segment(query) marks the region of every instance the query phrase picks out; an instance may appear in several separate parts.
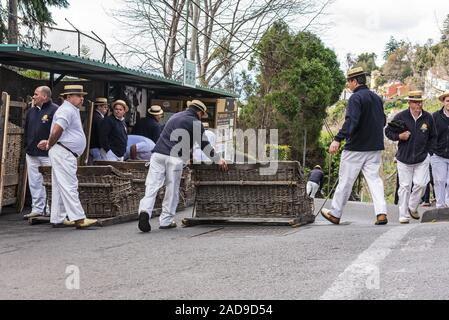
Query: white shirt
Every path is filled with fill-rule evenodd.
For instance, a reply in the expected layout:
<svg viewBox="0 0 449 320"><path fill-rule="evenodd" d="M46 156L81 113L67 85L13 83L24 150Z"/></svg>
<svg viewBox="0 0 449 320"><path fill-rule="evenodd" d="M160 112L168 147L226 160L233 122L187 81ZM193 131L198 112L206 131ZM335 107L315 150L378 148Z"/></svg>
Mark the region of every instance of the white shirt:
<svg viewBox="0 0 449 320"><path fill-rule="evenodd" d="M126 160L130 158L130 147L135 144L136 144L137 154L137 160L150 160L155 144L152 140L143 136L135 135L128 135L127 146L124 158Z"/></svg>
<svg viewBox="0 0 449 320"><path fill-rule="evenodd" d="M61 136L58 141L68 148L73 152L79 155L83 153L86 147L86 138L83 129L79 109L66 100L65 100L63 104L58 108L54 115L51 131L56 123L64 130Z"/></svg>

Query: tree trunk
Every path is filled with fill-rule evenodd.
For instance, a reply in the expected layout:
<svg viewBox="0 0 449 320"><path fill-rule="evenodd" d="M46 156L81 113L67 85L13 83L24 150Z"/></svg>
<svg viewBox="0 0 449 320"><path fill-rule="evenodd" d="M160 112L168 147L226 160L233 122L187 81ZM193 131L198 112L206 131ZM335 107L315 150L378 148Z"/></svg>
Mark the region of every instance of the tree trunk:
<svg viewBox="0 0 449 320"><path fill-rule="evenodd" d="M200 11L199 7L200 5L199 0L190 0L193 4L193 19L192 23L195 27L192 27L192 36L191 41L190 60L195 61L195 59L197 55L198 35L198 26L200 15Z"/></svg>
<svg viewBox="0 0 449 320"><path fill-rule="evenodd" d="M17 44L18 42L19 35L18 24L18 0L9 0L9 7L8 12L9 10L8 21L8 43L11 44Z"/></svg>

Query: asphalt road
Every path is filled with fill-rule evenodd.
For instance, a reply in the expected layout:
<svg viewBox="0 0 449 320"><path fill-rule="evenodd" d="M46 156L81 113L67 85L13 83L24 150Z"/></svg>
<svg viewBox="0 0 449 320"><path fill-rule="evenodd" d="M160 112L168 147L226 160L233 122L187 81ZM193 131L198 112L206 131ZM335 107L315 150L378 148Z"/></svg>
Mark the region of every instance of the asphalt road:
<svg viewBox="0 0 449 320"><path fill-rule="evenodd" d="M371 205L350 202L342 220L344 225L334 226L319 217L315 224L295 229L288 227L229 227L203 226L165 230L158 230L158 218L152 219L152 232L145 234L139 233L136 222L89 230L55 229L47 225L30 226L16 214L0 216L0 299L243 299L285 299L289 300L306 299L449 299L449 223L398 225L397 207L390 207L390 224L386 226L374 226L374 213ZM183 217L191 216L188 210L177 215L178 226Z"/></svg>

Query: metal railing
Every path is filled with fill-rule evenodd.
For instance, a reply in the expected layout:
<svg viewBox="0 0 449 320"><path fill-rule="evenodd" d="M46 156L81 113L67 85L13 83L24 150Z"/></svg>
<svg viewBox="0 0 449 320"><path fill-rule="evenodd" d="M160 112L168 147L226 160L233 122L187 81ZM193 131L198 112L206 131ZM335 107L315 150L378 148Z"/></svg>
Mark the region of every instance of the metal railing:
<svg viewBox="0 0 449 320"><path fill-rule="evenodd" d="M74 26L68 19L64 19L72 26L73 30L58 28L43 24L33 17L22 17L18 16L19 26L19 44L30 46L43 50L49 50L73 55L84 58L88 58L111 64L120 65L108 48L106 43L92 30L91 35L83 32ZM6 10L1 10L0 15L3 22L7 24L9 14Z"/></svg>

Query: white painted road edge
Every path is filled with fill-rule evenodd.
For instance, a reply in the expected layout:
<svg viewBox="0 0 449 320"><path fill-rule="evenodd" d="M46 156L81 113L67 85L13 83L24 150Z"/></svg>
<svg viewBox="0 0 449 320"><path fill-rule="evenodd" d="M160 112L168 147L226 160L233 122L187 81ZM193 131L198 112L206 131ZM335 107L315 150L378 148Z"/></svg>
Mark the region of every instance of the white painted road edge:
<svg viewBox="0 0 449 320"><path fill-rule="evenodd" d="M395 227L382 235L374 241L368 249L361 253L355 261L341 273L332 285L320 298L320 300L356 300L361 298L361 294L366 290L376 290L380 289L380 264L392 251L407 234L410 231L420 224L412 224L414 225L401 226Z"/></svg>

